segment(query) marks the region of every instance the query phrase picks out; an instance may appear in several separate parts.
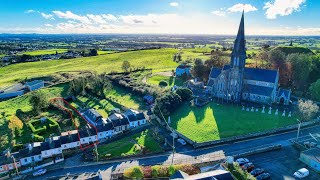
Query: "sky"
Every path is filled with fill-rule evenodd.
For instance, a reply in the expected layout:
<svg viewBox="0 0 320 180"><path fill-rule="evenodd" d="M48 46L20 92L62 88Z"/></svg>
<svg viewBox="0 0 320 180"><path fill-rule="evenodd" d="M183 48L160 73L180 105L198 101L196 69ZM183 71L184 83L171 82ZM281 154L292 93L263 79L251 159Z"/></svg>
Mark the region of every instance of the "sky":
<svg viewBox="0 0 320 180"><path fill-rule="evenodd" d="M245 10L245 18L246 34L251 35L320 35L320 0L0 0L0 33L19 33L64 34L88 34L86 33L99 34L119 33L128 34L219 34L232 35L236 34L239 24L242 11Z"/></svg>

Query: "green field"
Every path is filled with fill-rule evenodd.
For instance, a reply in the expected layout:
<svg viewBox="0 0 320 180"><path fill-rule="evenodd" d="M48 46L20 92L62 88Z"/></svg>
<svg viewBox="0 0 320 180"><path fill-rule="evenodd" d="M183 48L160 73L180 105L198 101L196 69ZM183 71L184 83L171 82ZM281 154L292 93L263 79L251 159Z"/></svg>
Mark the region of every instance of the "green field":
<svg viewBox="0 0 320 180"><path fill-rule="evenodd" d="M160 80L161 81L165 81L167 82L169 87L171 87L175 85L180 86L184 85L183 84L183 82L180 78L176 78L172 76L155 75L154 75L147 79L147 81L148 83L154 85L159 85Z"/></svg>
<svg viewBox="0 0 320 180"><path fill-rule="evenodd" d="M46 50L42 50L30 51L21 53L21 54L32 55L32 56L45 55L56 54L56 52L61 53L67 52L69 50L65 49L44 49Z"/></svg>
<svg viewBox="0 0 320 180"><path fill-rule="evenodd" d="M146 131L139 133L133 135L114 142L107 144L99 146L98 147L98 151L100 158L103 157L118 157L122 156L135 155L144 153L157 152L161 151L162 149L160 146L152 136L150 131L146 129Z"/></svg>
<svg viewBox="0 0 320 180"><path fill-rule="evenodd" d="M281 117L281 115L275 116L273 111L272 115L267 114L262 114L260 108L260 112L252 112L242 111L241 107L229 105L219 105L215 103L211 103L203 107L190 107L189 105L185 104L181 107L175 111L175 112L171 117L171 126L179 132L185 135L189 138L195 141L199 142L203 142L213 140L217 140L228 137L269 130L290 125L296 123L296 118Z"/></svg>
<svg viewBox="0 0 320 180"><path fill-rule="evenodd" d="M84 70L95 71L99 73L104 72L118 71L122 71L121 67L123 60L128 60L132 66L136 67L140 67L144 66L147 68L153 68L153 72L167 71L173 69L179 65L175 62L173 62L173 55L179 50L171 49L160 49L155 50L146 50L127 52L104 55L92 57L87 57L79 58L68 60L60 60L44 61L34 62L15 64L0 68L0 87L6 86L12 84L17 81L23 80L26 78L38 77L51 75L58 72L66 72L79 71Z"/></svg>

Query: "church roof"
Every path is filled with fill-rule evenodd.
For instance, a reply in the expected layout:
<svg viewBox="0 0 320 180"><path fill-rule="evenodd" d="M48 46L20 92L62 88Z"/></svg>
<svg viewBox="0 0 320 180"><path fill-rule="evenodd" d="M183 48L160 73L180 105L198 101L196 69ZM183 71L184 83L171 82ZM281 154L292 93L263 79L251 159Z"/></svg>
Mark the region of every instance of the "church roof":
<svg viewBox="0 0 320 180"><path fill-rule="evenodd" d="M227 64L229 65L224 65L223 70L229 70L231 67L231 65Z"/></svg>
<svg viewBox="0 0 320 180"><path fill-rule="evenodd" d="M214 67L211 69L210 78L217 78L221 73L221 69L220 68L216 68Z"/></svg>
<svg viewBox="0 0 320 180"><path fill-rule="evenodd" d="M243 90L243 91L247 93L261 95L266 96L270 96L272 94L273 90L273 88L261 86L252 85L248 84L246 84Z"/></svg>
<svg viewBox="0 0 320 180"><path fill-rule="evenodd" d="M290 92L290 91L291 90L285 89L280 88L278 93L278 97L282 96L282 94L286 97L284 98L289 98Z"/></svg>
<svg viewBox="0 0 320 180"><path fill-rule="evenodd" d="M214 84L214 80L209 80L207 86L213 86Z"/></svg>
<svg viewBox="0 0 320 180"><path fill-rule="evenodd" d="M251 80L253 80L265 82L269 82L274 83L277 77L277 75L278 71L274 70L263 69L253 68L245 68L244 73L244 79Z"/></svg>

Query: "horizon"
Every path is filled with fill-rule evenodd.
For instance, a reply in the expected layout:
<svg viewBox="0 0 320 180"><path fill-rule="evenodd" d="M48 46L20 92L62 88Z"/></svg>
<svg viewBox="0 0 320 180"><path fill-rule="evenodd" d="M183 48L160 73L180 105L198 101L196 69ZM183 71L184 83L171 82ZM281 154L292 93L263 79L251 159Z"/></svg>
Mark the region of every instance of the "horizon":
<svg viewBox="0 0 320 180"><path fill-rule="evenodd" d="M36 0L25 1L19 0L13 2L8 0L0 0L1 4L0 10L0 33L9 34L149 34L192 35L235 35L242 11L245 10L245 15L246 35L289 36L320 36L320 26L314 20L320 18L320 14L318 12L319 2L315 0L265 0L261 1L243 0L224 1L212 0L164 0L158 1L138 0L134 2L127 0L112 0L108 1L98 0L93 1L81 0L72 0L68 1L56 0L48 0L45 2L40 2Z"/></svg>

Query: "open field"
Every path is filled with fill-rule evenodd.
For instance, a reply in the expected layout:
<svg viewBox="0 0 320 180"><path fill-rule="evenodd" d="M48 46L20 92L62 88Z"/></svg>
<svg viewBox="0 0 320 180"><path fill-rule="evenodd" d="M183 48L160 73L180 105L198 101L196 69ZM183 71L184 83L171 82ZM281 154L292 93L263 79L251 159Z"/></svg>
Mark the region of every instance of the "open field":
<svg viewBox="0 0 320 180"><path fill-rule="evenodd" d="M33 55L31 56L43 55L56 54L56 52L61 53L67 52L67 49L46 49L44 50L40 50L25 52L24 52L20 54Z"/></svg>
<svg viewBox="0 0 320 180"><path fill-rule="evenodd" d="M135 134L129 137L124 138L120 140L107 144L99 146L98 147L99 156L102 157L118 157L123 156L134 155L151 152L158 152L162 149L156 141L152 136L150 131L148 130L147 130L140 133Z"/></svg>
<svg viewBox="0 0 320 180"><path fill-rule="evenodd" d="M157 49L155 50L146 50L127 52L110 54L92 57L86 57L67 60L58 60L44 61L24 63L15 64L0 68L0 87L12 84L16 81L22 80L26 78L39 77L44 76L51 75L58 72L79 71L84 70L95 71L99 73L104 72L118 71L122 71L121 68L122 62L127 59L133 67L140 67L144 66L147 68L152 68L155 70L152 72L166 71L174 69L178 64L175 62L173 62L173 55L179 50L171 49Z"/></svg>
<svg viewBox="0 0 320 180"><path fill-rule="evenodd" d="M177 110L171 117L171 126L179 132L185 135L191 139L198 142L203 142L213 140L217 140L228 137L269 130L290 125L296 123L296 117L287 118L289 117L282 117L281 115L275 116L273 111L272 115L267 114L262 114L260 108L260 112L252 112L242 111L241 107L229 105L219 105L215 103L211 103L201 108L197 107L190 107L189 105L185 104Z"/></svg>
<svg viewBox="0 0 320 180"><path fill-rule="evenodd" d="M182 80L179 78L171 76L155 75L154 75L147 79L147 81L148 83L154 85L159 85L159 82L164 81L166 81L167 82L169 87L171 87L175 85L180 86L184 85L183 84Z"/></svg>

